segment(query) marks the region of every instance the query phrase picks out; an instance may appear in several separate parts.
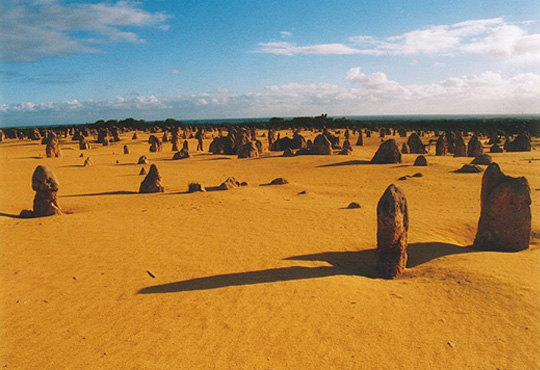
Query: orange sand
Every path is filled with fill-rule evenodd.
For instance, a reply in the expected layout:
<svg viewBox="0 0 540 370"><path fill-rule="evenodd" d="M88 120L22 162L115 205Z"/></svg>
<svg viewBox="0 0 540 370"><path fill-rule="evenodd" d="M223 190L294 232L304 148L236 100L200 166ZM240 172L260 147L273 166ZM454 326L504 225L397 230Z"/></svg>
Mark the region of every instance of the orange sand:
<svg viewBox="0 0 540 370"><path fill-rule="evenodd" d="M507 175L528 177L533 201L533 235L531 250L515 253L478 252L462 248L473 242L480 211L481 174L456 174L451 172L472 159L445 157L428 156L430 167L412 167L416 155L405 155L402 165L366 165L381 141L377 136L369 139L350 156L310 156L282 158L279 153L267 153L262 159L244 159L198 152L189 160L172 161L171 143L165 143L163 153L149 153L146 133L135 142L125 133L122 141L106 148L96 144L83 154L92 158L96 166L83 169L77 143L63 139L64 158L44 159L44 146L37 142L9 140L0 144L0 368L15 369L515 369L540 369L540 222L539 217L540 191L539 152L492 154ZM409 268L404 279L390 281L375 278L376 204L385 189L392 181L404 190L410 207ZM67 214L48 218L22 219L11 217L32 206L31 174L38 164L45 164L55 172L61 184L58 201ZM142 166L134 164L143 153L158 166L167 192L159 194L135 194L143 177L137 175ZM250 186L229 191L185 194L188 182L195 181L207 186L218 185L230 175ZM258 186L284 176L291 184L282 186ZM400 176L421 172L425 177L396 181ZM364 205L361 209L342 209L354 201ZM123 155L122 145L128 144L132 154ZM190 149L196 148L196 140L190 140Z"/></svg>

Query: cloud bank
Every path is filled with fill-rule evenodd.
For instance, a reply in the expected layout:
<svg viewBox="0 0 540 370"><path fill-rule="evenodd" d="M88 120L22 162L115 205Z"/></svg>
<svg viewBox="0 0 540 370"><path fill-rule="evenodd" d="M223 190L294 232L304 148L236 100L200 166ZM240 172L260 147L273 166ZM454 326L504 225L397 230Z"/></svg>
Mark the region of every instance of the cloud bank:
<svg viewBox="0 0 540 370"><path fill-rule="evenodd" d="M96 53L102 51L100 45L115 43L126 43L139 44L145 42L132 29L147 27L158 27L165 31L169 28L165 23L169 16L163 13L150 13L140 8L141 4L137 2L126 1L91 3L73 3L66 5L59 1L6 0L0 3L0 11L2 18L0 25L0 57L3 62L26 62L35 61L45 57L60 56L79 53Z"/></svg>
<svg viewBox="0 0 540 370"><path fill-rule="evenodd" d="M350 44L337 43L300 46L292 42L261 42L253 52L291 56L301 54L332 55L360 55L383 56L408 55L452 56L467 54L479 55L526 63L540 63L540 34L531 34L524 28L527 23L516 24L508 22L501 17L489 19L467 21L449 25L438 25L411 31L398 35L385 38L378 38L368 35L351 36L348 40Z"/></svg>
<svg viewBox="0 0 540 370"><path fill-rule="evenodd" d="M349 69L346 76L350 86L342 86L331 84L291 84L266 86L265 90L236 94L224 88L213 92L181 96L161 97L150 95L139 95L128 98L120 96L113 99L100 101L85 101L73 100L65 102L25 102L20 104L0 106L3 127L30 121L52 124L90 122L100 119L119 119L127 117L135 117L150 120L172 117L180 119L199 119L283 116L317 115L325 111L334 116L349 115L420 114L540 114L540 74L526 73L505 77L498 73L490 71L479 74L448 78L428 84L403 84L390 78L383 72L365 73L360 66Z"/></svg>

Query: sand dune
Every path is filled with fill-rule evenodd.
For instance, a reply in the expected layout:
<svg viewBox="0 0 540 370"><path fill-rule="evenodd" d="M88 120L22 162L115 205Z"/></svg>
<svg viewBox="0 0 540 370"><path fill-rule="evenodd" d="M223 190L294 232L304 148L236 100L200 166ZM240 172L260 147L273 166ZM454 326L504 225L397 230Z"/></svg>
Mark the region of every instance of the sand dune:
<svg viewBox="0 0 540 370"><path fill-rule="evenodd" d="M192 151L192 158L173 162L170 143L165 143L163 152L149 153L148 134L139 133L139 140L131 140L131 134L122 135L122 141L106 147L95 145L80 158L78 143L62 139L63 158L44 158L45 147L37 142L9 140L0 144L0 367L10 369L533 369L540 368L540 271L539 234L540 177L538 152L491 154L507 175L527 177L531 188L533 219L531 249L514 254L471 250L480 212L481 174L458 174L453 172L472 158L434 157L434 145L427 156L429 167L413 167L416 154L403 154L403 164L368 165L380 142L379 137L365 138L363 147L353 146L353 155L281 157L281 153L266 153L257 160ZM409 259L405 276L396 280L381 280L375 271L376 205L389 183L396 183L405 193L409 207ZM59 203L65 215L27 219L18 218L19 211L32 208L31 174L38 164L48 165L60 180ZM165 193L138 194L141 166L136 164L142 154L159 168ZM216 187L230 175L250 185L234 190L187 194L189 181ZM281 186L259 186L281 176L291 183ZM401 177L419 172L424 177L397 181ZM94 166L82 167L85 157L91 156ZM350 202L359 202L363 208L345 209ZM123 154L123 144L129 144L130 154ZM190 140L189 148L196 148L196 140Z"/></svg>

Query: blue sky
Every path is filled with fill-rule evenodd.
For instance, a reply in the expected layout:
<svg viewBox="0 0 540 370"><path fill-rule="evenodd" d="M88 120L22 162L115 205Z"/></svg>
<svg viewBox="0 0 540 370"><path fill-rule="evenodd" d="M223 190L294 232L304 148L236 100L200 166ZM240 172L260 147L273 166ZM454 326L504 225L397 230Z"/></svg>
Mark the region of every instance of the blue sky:
<svg viewBox="0 0 540 370"><path fill-rule="evenodd" d="M108 1L2 0L0 7L0 125L73 123L132 117L149 120L166 118L197 119L314 115L325 112L333 116L395 114L501 114L540 113L540 2L536 0L508 1L461 0L451 1L196 1Z"/></svg>

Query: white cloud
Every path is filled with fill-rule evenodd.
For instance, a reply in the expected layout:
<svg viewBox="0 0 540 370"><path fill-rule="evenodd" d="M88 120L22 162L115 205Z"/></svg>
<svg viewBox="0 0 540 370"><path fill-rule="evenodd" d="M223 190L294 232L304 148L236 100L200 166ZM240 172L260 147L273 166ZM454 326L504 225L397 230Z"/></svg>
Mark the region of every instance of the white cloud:
<svg viewBox="0 0 540 370"><path fill-rule="evenodd" d="M175 68L171 70L172 74L177 75L181 74L179 73L181 72L177 69Z"/></svg>
<svg viewBox="0 0 540 370"><path fill-rule="evenodd" d="M102 51L95 46L106 43L128 43L139 44L145 42L135 32L122 29L128 27L132 29L152 26L167 27L164 22L170 17L163 13L150 13L140 8L140 3L125 1L94 3L73 3L65 5L58 1L49 1L7 0L0 3L0 11L2 18L0 25L0 42L3 46L0 50L0 56L4 62L25 62L37 60L46 57L58 56L77 53L96 53Z"/></svg>
<svg viewBox="0 0 540 370"><path fill-rule="evenodd" d="M299 46L295 43L285 42L261 42L253 52L292 56L299 54L332 55L349 55L353 54L379 56L390 55L417 55L421 54L433 56L453 56L463 54L473 54L502 59L514 62L531 63L540 63L540 34L530 34L524 27L528 26L530 22L523 22L519 24L510 23L501 17L489 19L467 21L449 25L436 25L385 38L379 38L369 35L363 35L353 36L349 38L350 45L341 43L319 44L304 46Z"/></svg>
<svg viewBox="0 0 540 370"><path fill-rule="evenodd" d="M290 38L292 36L292 32L288 31L281 31L280 34L281 37L284 38Z"/></svg>
<svg viewBox="0 0 540 370"><path fill-rule="evenodd" d="M431 26L424 29L411 31L403 34L382 39L377 39L370 36L355 36L348 39L355 44L362 48L362 52L374 55L409 55L416 54L439 55L476 54L519 62L527 62L540 61L540 34L529 34L526 29L506 21L501 17L491 19L467 21L450 25L443 25Z"/></svg>
<svg viewBox="0 0 540 370"><path fill-rule="evenodd" d="M254 51L256 53L265 53L283 55L292 56L298 54L332 55L343 55L360 54L361 51L340 43L324 44L304 46L299 46L295 43L283 42L268 42L266 43L259 43L259 48Z"/></svg>
<svg viewBox="0 0 540 370"><path fill-rule="evenodd" d="M425 114L501 114L540 113L540 74L528 73L504 76L497 72L487 71L482 73L449 78L425 84L403 84L381 72L367 73L359 67L350 68L346 76L350 83L347 87L334 84L297 84L271 85L260 91L253 91L242 94L233 94L227 90L180 96L160 97L153 95L139 95L129 99L119 96L107 101L72 101L56 103L42 103L26 102L21 104L0 106L3 126L26 120L30 122L47 119L54 123L91 122L100 119L119 119L131 116L149 120L173 117L180 119L201 119L208 118L317 115L325 111L332 115Z"/></svg>

